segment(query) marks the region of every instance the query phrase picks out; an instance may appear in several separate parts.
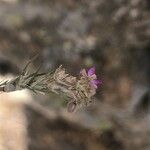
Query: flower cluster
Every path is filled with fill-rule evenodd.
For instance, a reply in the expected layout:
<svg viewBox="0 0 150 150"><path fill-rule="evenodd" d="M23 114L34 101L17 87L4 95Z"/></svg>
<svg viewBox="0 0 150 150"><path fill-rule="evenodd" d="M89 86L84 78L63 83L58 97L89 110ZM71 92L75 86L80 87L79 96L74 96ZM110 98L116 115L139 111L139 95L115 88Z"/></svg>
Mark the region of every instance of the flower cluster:
<svg viewBox="0 0 150 150"><path fill-rule="evenodd" d="M61 66L55 71L55 72L53 76L54 81L49 83L49 87L51 91L53 91L57 93L62 92L66 94L71 100L68 104L68 111L70 112L74 111L77 107L82 106L86 106L91 103L91 99L94 94L95 96L96 90L98 87L102 82L101 80L97 80L97 77L95 73L95 67L92 68L87 71L87 73L85 69L82 69L80 73L80 77L78 79L66 73L65 69Z"/></svg>
<svg viewBox="0 0 150 150"><path fill-rule="evenodd" d="M97 87L103 82L101 80L97 80L97 77L95 73L95 67L91 68L87 71L83 68L80 72L80 76L78 78L66 73L65 69L61 66L57 68L54 72L42 73L38 73L39 70L31 74L28 73L27 69L29 64L27 64L27 65L23 70L21 74L17 77L16 78L9 81L2 82L0 85L0 90L4 92L9 92L24 89L26 88L36 93L46 93L53 92L59 94L63 94L70 98L71 99L68 103L68 110L69 112L73 112L77 107L82 106L86 106L91 103L92 97L96 92Z"/></svg>

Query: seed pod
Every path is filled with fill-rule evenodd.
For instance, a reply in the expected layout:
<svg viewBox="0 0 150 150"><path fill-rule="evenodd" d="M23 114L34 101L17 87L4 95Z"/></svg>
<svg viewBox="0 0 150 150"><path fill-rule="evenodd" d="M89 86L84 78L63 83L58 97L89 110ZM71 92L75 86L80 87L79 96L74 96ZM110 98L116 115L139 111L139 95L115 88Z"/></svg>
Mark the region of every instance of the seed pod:
<svg viewBox="0 0 150 150"><path fill-rule="evenodd" d="M73 112L76 110L77 106L76 102L75 101L71 101L70 103L69 101L67 108L68 112L72 113Z"/></svg>

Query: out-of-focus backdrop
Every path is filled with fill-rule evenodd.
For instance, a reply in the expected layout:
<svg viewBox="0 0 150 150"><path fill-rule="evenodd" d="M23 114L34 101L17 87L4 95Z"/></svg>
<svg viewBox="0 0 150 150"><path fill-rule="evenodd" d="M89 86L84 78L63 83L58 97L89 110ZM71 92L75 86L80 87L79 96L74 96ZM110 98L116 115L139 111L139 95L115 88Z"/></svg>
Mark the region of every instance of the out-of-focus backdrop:
<svg viewBox="0 0 150 150"><path fill-rule="evenodd" d="M73 75L78 75L81 68L88 68L92 66L96 66L98 78L102 79L103 83L97 91L94 102L88 107L79 109L76 113L68 113L66 107L66 98L54 94L44 95L36 95L29 91L24 90L11 93L0 93L0 150L134 150L150 150L150 0L50 0L0 0L0 80L16 76L25 65L31 57L37 54L40 56L31 64L31 71L33 71L41 65L41 71L53 70L61 64Z"/></svg>

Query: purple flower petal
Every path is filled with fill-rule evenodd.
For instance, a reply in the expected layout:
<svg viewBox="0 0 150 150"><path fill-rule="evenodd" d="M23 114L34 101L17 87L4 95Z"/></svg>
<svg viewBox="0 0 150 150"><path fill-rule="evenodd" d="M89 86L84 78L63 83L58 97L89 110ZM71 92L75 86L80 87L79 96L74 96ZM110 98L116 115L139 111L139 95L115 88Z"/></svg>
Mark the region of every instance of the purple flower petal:
<svg viewBox="0 0 150 150"><path fill-rule="evenodd" d="M93 67L89 69L88 72L88 76L93 76L91 75L95 74L95 67Z"/></svg>
<svg viewBox="0 0 150 150"><path fill-rule="evenodd" d="M91 83L97 86L98 85L102 84L102 81L100 80L95 80L97 79L93 80L92 79Z"/></svg>

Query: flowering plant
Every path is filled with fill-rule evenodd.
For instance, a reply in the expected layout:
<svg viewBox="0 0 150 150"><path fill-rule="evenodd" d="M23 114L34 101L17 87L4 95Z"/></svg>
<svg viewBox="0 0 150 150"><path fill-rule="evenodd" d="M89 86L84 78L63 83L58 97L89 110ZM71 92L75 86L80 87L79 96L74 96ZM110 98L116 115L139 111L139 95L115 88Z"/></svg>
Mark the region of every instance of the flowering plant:
<svg viewBox="0 0 150 150"><path fill-rule="evenodd" d="M0 83L0 91L6 92L10 92L27 88L28 89L36 93L41 93L45 94L51 92L53 92L59 94L63 93L64 94L71 99L68 103L68 111L71 112L75 111L76 108L80 106L86 106L91 103L92 98L95 94L98 87L102 82L101 80L97 80L97 77L95 73L95 67L91 68L87 71L83 68L80 72L80 76L78 78L66 73L66 69L61 66L58 67L54 72L40 73L39 74L39 69L35 72L30 74L28 71L28 67L31 62L29 62L22 71L20 75L15 78L11 80L4 81Z"/></svg>

